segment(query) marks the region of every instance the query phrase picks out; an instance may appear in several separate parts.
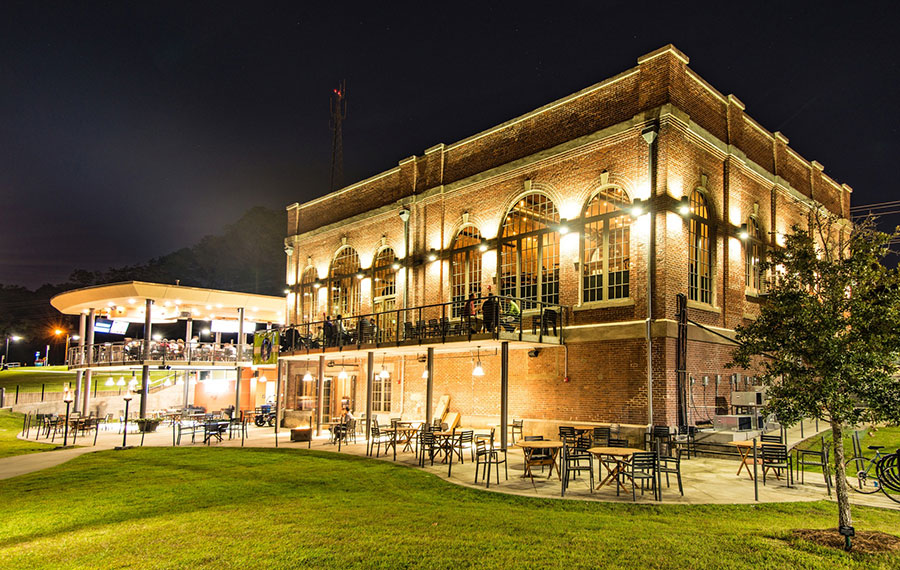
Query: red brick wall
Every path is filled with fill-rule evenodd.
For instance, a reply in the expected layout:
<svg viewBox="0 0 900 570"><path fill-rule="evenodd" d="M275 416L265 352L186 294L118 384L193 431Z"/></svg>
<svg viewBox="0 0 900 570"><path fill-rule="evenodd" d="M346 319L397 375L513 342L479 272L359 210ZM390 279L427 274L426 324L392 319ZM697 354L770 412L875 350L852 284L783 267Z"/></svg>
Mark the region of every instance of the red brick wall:
<svg viewBox="0 0 900 570"><path fill-rule="evenodd" d="M434 263L423 260L429 249L447 250L462 223L475 224L486 238L494 238L510 205L528 188L550 195L564 217L577 221L585 204L605 180L622 187L632 198L654 196L653 234L646 216L632 225L630 303L617 306L591 305L570 313L570 325L586 325L636 321L647 317L647 240L653 238L653 319L674 320L677 294L688 292L688 222L673 211L672 203L704 183L710 206L713 231L714 300L710 306L692 304L688 317L706 325L730 330L758 311L758 299L745 291L745 250L735 231L756 211L764 242L774 244L774 233L804 222L806 211L773 175L783 177L795 190L819 200L835 213L848 212L849 192L832 184L816 165L807 164L787 150L785 137L769 134L751 122L737 98L723 96L686 69L686 58L673 51L664 51L613 81L593 88L531 116L452 146L439 145L352 189L289 212L295 270L300 275L309 261L325 279L331 259L344 242L357 250L366 269L383 241L403 257L403 224L398 215L401 205L410 207L409 240L412 253L397 276L400 307L405 283L410 308L450 301L449 261L445 257ZM618 340L569 342L569 382L565 382L565 348L545 348L537 358L528 358L524 350L511 350L510 415L538 420L643 423L647 422L646 342L642 337ZM439 358L436 365L435 400L443 393L452 394L451 409L469 417L499 415L499 381L499 357L482 356L486 376L473 379L470 358ZM719 395L729 397L731 370L724 368L730 357L729 344L693 341L689 345L689 372L699 380L709 375L710 386L694 383L695 420L715 403L715 375L720 373ZM674 424L676 420L674 338L654 338L654 422ZM395 384L393 407L408 416L424 415L422 364L408 357L403 388ZM575 309L580 300L577 266L581 254L578 235L565 237L560 260L560 302ZM609 136L536 160L534 153L614 125ZM649 188L647 144L641 136L642 128L658 120L655 187ZM497 249L483 254L482 288L496 287ZM371 311L371 278L362 281L362 312ZM710 143L697 125L719 139ZM760 175L747 160L769 171ZM526 156L534 159L527 163L509 164ZM726 155L727 144L738 150ZM484 172L503 165L504 171Z"/></svg>

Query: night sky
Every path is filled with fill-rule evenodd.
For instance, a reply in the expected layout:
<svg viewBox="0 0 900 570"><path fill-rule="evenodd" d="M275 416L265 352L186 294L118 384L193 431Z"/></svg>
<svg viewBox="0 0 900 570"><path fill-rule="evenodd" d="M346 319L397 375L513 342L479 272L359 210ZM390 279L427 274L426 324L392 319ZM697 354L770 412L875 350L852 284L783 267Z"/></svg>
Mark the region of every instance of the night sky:
<svg viewBox="0 0 900 570"><path fill-rule="evenodd" d="M205 234L216 233L254 204L277 208L322 195L328 191L331 136L328 118L329 95L340 79L347 79L350 113L344 129L345 182L349 183L395 166L398 161L443 141L448 144L635 66L637 57L672 42L691 58L691 67L724 94L733 93L747 105L747 113L771 131L781 130L801 156L824 163L827 175L854 187L854 205L899 199L892 178L900 151L898 35L888 3L842 4L842 10L828 9L834 3L677 3L613 2L515 3L508 9L458 3L396 5L392 3L324 3L328 8L311 8L300 2L72 2L4 1L0 7L0 283L30 285L63 281L74 268L98 269L134 263L190 245Z"/></svg>

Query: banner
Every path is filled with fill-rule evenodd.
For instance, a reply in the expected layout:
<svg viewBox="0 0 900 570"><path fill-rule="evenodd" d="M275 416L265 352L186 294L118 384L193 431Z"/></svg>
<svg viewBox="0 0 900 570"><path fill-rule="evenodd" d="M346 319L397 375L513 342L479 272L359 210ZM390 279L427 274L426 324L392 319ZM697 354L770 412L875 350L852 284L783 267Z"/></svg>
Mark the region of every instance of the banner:
<svg viewBox="0 0 900 570"><path fill-rule="evenodd" d="M279 348L279 332L276 330L265 330L263 331L258 331L254 333L253 349L253 365L273 365L277 364Z"/></svg>

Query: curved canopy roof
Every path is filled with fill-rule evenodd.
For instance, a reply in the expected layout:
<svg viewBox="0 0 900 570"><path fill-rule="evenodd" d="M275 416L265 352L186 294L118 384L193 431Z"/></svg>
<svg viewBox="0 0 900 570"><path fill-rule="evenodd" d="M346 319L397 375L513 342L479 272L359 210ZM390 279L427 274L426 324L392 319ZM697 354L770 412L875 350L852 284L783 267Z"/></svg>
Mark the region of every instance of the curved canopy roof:
<svg viewBox="0 0 900 570"><path fill-rule="evenodd" d="M153 299L152 322L158 323L190 318L198 320L238 320L238 308L245 308L245 319L250 321L283 324L286 298L271 296L157 283L130 281L71 290L57 295L51 299L51 304L63 314L76 315L93 309L109 318L135 322L144 322L145 300Z"/></svg>

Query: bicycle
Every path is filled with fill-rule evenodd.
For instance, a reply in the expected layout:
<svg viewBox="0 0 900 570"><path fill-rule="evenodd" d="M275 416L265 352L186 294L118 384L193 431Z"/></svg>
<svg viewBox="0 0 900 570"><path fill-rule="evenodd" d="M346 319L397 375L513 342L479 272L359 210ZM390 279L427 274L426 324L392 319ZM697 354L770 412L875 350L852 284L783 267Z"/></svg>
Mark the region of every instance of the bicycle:
<svg viewBox="0 0 900 570"><path fill-rule="evenodd" d="M846 479L849 487L860 494L873 494L881 491L891 500L900 503L900 450L883 455L880 450L884 449L884 446L866 446L876 453L872 459L863 455L858 432L853 434L854 456L845 462Z"/></svg>

